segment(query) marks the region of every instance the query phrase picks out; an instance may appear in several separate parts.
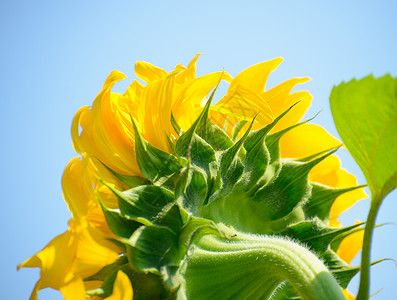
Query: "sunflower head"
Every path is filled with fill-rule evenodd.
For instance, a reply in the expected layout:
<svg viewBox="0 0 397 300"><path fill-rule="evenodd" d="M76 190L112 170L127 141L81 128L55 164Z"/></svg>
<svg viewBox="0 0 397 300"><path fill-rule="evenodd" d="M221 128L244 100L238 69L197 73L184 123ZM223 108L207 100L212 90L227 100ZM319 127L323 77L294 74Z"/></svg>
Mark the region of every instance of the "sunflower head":
<svg viewBox="0 0 397 300"><path fill-rule="evenodd" d="M340 169L340 163L334 153L340 143L318 126L299 122L312 97L306 92L290 93L295 85L305 82L308 78L296 78L264 91L267 78L282 60L276 59L250 67L232 79L227 73L221 72L195 77L196 56L187 68L178 65L171 74L144 62L136 63L136 73L147 85L134 81L123 95L110 92L112 85L126 76L119 72L112 72L91 108L85 106L77 112L72 125L73 146L83 159L71 161L64 175L64 194L75 221L93 229L89 233L97 244L91 250L107 248L113 259L98 259L88 271L85 267L89 259L79 260L86 241L73 238L82 245L72 257L74 267L62 279L62 284L53 287L63 289L71 283L70 278L85 285L86 293L92 297L106 298L120 293L122 281L134 287L134 299L225 299L251 297L258 299L265 297L319 297L318 287L325 284L337 290L335 298L341 296L340 289L344 289L360 268L348 265L344 252L345 242L360 230L360 223L345 228L329 227L338 224L335 217L362 196L353 176ZM215 105L211 103L220 80L227 80L231 84L226 94ZM39 260L46 261L46 256L42 255Z"/></svg>

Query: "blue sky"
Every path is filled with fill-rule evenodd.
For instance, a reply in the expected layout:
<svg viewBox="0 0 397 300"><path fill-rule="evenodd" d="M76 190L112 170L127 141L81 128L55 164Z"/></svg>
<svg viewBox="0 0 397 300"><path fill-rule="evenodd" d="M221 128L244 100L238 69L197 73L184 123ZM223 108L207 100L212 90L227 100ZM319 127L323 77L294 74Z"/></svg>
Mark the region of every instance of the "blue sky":
<svg viewBox="0 0 397 300"><path fill-rule="evenodd" d="M134 77L133 67L136 60L145 60L170 71L178 62L186 65L196 53L203 53L198 62L197 73L203 74L224 69L233 75L253 64L281 56L286 60L270 77L268 87L295 76L308 76L313 79L303 87L313 94L314 99L308 117L323 109L315 121L337 137L330 112L328 98L331 88L342 81L363 77L371 73L380 76L387 73L397 76L397 19L395 15L397 5L395 1L225 1L99 1L0 1L1 74L1 112L0 183L2 192L0 225L2 237L0 279L3 299L27 299L39 275L38 270L26 268L16 273L16 265L44 247L52 238L66 230L70 215L63 200L60 182L63 170L70 159L76 156L71 145L70 126L75 112L83 105L90 105L110 71L117 69L127 74L129 78L116 85L114 90L122 92ZM397 294L397 271L393 262L384 262L372 268L372 293L385 288L371 299L390 299ZM376 229L372 259L397 258L397 225L387 225ZM397 194L393 193L387 197L381 208L377 223L396 222ZM356 219L365 220L369 202L367 198L341 217L344 224L352 224ZM338 151L343 160L343 166L358 177L359 183L366 183L360 171L344 149ZM62 299L58 293L48 289L39 292L39 299ZM349 287L354 293L357 289L358 276Z"/></svg>

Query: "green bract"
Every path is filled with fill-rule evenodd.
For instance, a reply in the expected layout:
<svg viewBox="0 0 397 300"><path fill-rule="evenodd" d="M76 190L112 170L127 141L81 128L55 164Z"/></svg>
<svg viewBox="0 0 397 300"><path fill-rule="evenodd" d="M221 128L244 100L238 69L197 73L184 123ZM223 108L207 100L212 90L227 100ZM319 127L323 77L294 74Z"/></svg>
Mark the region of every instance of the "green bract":
<svg viewBox="0 0 397 300"><path fill-rule="evenodd" d="M268 134L274 126L288 111L288 109L272 123L257 131L250 131L252 124L244 134L239 133L245 122L237 124L231 139L222 129L209 122L208 112L213 94L199 117L187 132L181 133L176 141L169 141L175 153L168 154L152 146L135 130L136 157L141 171L146 180L114 174L131 188L125 191L118 191L108 185L119 201L119 209L110 209L101 204L109 227L119 239L115 242L124 253L117 261L86 280L103 280L102 288L87 293L106 297L111 294L118 269L124 271L133 283L134 299L266 299L286 299L300 297L307 299L344 299L340 289L345 287L360 268L348 265L335 254L341 238L359 229L360 224L343 228L332 228L327 226L331 205L339 195L356 188L336 189L308 182L308 174L312 168L335 150L302 160L280 159L279 140L283 134L299 124L279 132ZM173 120L175 131L180 132L178 124Z"/></svg>

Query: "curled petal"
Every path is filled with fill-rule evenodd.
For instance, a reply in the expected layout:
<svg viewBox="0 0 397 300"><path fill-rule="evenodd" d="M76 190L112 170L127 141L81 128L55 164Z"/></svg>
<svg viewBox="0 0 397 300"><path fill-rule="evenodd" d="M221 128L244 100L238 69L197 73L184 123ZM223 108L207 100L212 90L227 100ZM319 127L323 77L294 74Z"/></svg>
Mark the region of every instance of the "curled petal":
<svg viewBox="0 0 397 300"><path fill-rule="evenodd" d="M126 97L116 93L111 93L111 87L115 82L124 78L126 76L121 73L114 71L109 76L104 85L103 89L96 98L91 109L86 109L79 113L79 123L82 129L81 135L77 136L75 129L73 134L75 142L81 152L87 153L88 156L96 158L118 173L126 175L140 175L139 169L134 155L135 151L133 142L134 134L130 120L129 111L135 110L130 106L137 102L131 101L126 101L126 98L135 92L133 86ZM135 84L136 89L139 89L139 85ZM77 128L76 124L73 128Z"/></svg>
<svg viewBox="0 0 397 300"><path fill-rule="evenodd" d="M199 53L194 57L188 65L187 68L178 74L176 76L176 84L180 85L186 82L195 78L196 76L196 62L199 57L201 54Z"/></svg>
<svg viewBox="0 0 397 300"><path fill-rule="evenodd" d="M229 92L236 88L237 85L243 85L247 86L255 92L260 94L264 91L267 80L270 73L276 69L283 59L281 58L275 58L275 59L260 63L252 66L244 70L237 75L231 83L229 88Z"/></svg>
<svg viewBox="0 0 397 300"><path fill-rule="evenodd" d="M64 198L75 220L85 217L88 213L89 209L93 202L92 199L94 196L92 192L94 183L93 180L94 176L88 165L88 160L77 158L73 158L66 167L62 179L62 185Z"/></svg>
<svg viewBox="0 0 397 300"><path fill-rule="evenodd" d="M147 83L163 78L167 76L167 72L166 71L151 64L146 62L141 61L137 61L135 65L135 73L137 77L138 77Z"/></svg>
<svg viewBox="0 0 397 300"><path fill-rule="evenodd" d="M41 277L35 290L44 289L42 288L50 287L55 289L59 289L68 284L74 277L72 270L72 266L74 261L81 229L73 226L64 233L56 237L42 250L18 266L18 269L22 267L30 267L28 268L36 267L41 268Z"/></svg>
<svg viewBox="0 0 397 300"><path fill-rule="evenodd" d="M76 152L81 154L83 150L82 151L83 147L81 145L79 131L79 126L80 126L79 122L81 114L86 110L89 109L89 106L83 106L77 111L73 119L71 130L72 139L72 143L74 148Z"/></svg>

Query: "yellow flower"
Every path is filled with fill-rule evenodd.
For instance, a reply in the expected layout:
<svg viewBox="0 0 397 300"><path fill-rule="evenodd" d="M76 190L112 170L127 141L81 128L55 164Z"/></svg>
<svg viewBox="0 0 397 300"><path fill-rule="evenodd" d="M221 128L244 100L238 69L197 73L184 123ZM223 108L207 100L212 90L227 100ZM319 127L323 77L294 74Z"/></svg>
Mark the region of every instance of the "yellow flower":
<svg viewBox="0 0 397 300"><path fill-rule="evenodd" d="M85 288L83 279L96 273L104 266L114 262L118 257L118 253L108 247L101 245L106 243L104 236L101 232L86 222L78 223L71 220L67 231L53 239L45 248L18 266L18 269L22 267L37 267L41 268L41 278L37 283L33 291L30 299L37 299L37 294L38 290L48 287L55 289L60 290L66 300L85 299Z"/></svg>
<svg viewBox="0 0 397 300"><path fill-rule="evenodd" d="M82 280L118 258L118 252L114 245L105 239L114 237L107 225L96 196L98 191L108 208L117 208L117 201L112 193L99 182L97 178L103 179L119 190L123 190L127 188L106 169L104 165L122 175L141 176L135 155L134 141L135 134L130 118L135 119L141 135L152 145L171 154L173 140L179 134L171 123L171 116L184 132L189 128L201 112L207 96L220 79L230 83L227 93L216 104L211 106L209 117L212 122L222 128L226 127L227 134L231 135L233 127L242 119L250 121L257 115L252 129L261 128L294 104L292 110L272 130L277 131L298 123L310 105L312 97L307 91L291 92L294 87L309 80L308 78L293 78L270 89L265 89L268 76L283 60L278 58L249 67L232 79L228 73L219 72L197 77L195 72L198 55L185 67L177 65L171 73L145 62L136 62L135 73L146 85L134 80L123 95L110 91L116 82L127 77L118 71L111 72L93 103L92 107L82 107L75 115L72 125L73 147L83 158L73 158L66 168L62 181L64 197L73 216L69 229L49 243L44 249L23 263L18 267L41 267L41 276L31 296L34 300L38 290L47 287L59 289L66 299L85 299L85 288ZM339 146L340 142L318 125L303 124L291 130L283 136L280 142L282 158L297 158L306 157ZM334 187L348 187L356 185L356 178L342 169L338 157L332 155L316 166L308 176L311 181ZM337 199L332 207L330 225L339 226L337 218L341 213L365 195L361 189L344 194ZM118 274L115 287L127 284L128 279L123 272ZM128 287L124 295L120 294L117 299L132 299L132 289ZM342 250L356 241L344 239ZM115 293L111 299L116 299Z"/></svg>

